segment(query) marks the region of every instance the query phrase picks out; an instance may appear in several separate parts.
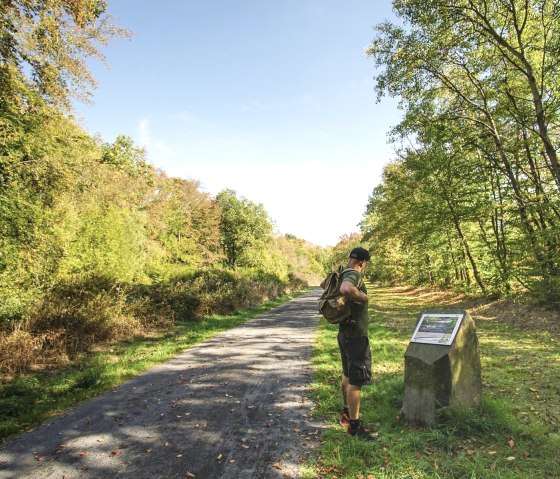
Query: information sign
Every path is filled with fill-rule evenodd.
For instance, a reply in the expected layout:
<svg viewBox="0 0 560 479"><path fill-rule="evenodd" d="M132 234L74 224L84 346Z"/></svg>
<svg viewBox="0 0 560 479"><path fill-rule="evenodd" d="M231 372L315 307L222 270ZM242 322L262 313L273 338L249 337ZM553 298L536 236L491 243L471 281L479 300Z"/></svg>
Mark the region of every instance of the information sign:
<svg viewBox="0 0 560 479"><path fill-rule="evenodd" d="M445 345L451 345L461 324L464 314L450 313L423 313L410 342Z"/></svg>

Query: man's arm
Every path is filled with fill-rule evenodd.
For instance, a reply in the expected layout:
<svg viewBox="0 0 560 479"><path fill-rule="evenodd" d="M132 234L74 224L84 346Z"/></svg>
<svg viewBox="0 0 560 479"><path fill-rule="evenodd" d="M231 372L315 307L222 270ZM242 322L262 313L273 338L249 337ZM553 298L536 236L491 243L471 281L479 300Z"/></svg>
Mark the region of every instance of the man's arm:
<svg viewBox="0 0 560 479"><path fill-rule="evenodd" d="M356 286L349 281L343 281L340 287L340 291L343 296L348 300L360 304L366 304L368 300L367 295L359 290Z"/></svg>

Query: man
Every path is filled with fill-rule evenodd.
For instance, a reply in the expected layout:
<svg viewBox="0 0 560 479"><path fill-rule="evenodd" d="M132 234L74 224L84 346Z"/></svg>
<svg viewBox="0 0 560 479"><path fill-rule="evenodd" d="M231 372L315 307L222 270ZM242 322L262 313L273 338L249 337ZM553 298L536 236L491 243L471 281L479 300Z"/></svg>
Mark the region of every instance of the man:
<svg viewBox="0 0 560 479"><path fill-rule="evenodd" d="M347 268L342 274L340 292L351 304L351 315L339 325L338 340L343 369L342 390L344 407L340 423L347 427L348 434L367 440L372 440L376 438L362 426L360 419L360 412L361 390L362 386L371 383L371 355L368 337L368 296L362 274L370 257L369 252L360 246L350 252Z"/></svg>

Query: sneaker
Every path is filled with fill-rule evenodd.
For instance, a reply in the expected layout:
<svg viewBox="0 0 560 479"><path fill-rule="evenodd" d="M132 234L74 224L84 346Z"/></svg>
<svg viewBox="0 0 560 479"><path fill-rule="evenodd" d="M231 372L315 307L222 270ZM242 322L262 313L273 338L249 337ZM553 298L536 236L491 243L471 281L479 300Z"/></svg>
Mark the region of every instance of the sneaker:
<svg viewBox="0 0 560 479"><path fill-rule="evenodd" d="M363 440L370 441L375 441L378 437L378 433L372 433L363 427L360 420L354 424L350 424L348 427L347 433L352 436Z"/></svg>
<svg viewBox="0 0 560 479"><path fill-rule="evenodd" d="M342 426L347 427L347 428L350 427L350 419L349 412L347 408L344 408L342 413L341 418L339 422Z"/></svg>

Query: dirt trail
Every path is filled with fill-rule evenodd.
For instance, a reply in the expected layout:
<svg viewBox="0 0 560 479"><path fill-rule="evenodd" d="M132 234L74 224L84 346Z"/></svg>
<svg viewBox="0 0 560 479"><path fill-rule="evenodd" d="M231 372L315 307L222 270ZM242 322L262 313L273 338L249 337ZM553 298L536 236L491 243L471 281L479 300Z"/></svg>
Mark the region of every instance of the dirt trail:
<svg viewBox="0 0 560 479"><path fill-rule="evenodd" d="M311 374L310 355L316 328L316 300L321 290L315 290L199 345L125 383L111 392L83 404L55 420L9 442L0 448L0 478L68 479L81 478L176 478L195 477L200 479L267 478L298 477L297 464L316 445L318 426L313 424L310 415L312 404L307 398Z"/></svg>

